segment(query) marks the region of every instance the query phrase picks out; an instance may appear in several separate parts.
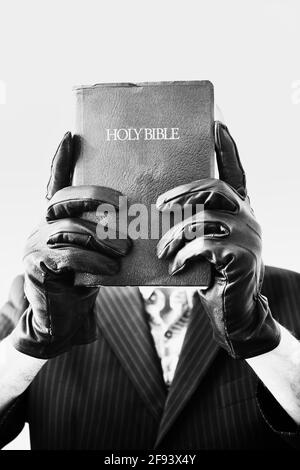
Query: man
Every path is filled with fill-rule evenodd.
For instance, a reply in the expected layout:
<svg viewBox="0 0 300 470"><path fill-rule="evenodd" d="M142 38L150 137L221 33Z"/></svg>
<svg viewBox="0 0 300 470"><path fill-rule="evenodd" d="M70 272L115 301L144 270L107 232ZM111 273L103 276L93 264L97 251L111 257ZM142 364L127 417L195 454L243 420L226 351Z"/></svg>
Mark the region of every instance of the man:
<svg viewBox="0 0 300 470"><path fill-rule="evenodd" d="M245 177L236 146L226 126L216 121L215 130L216 153L220 179L199 180L172 190L158 198L157 205L160 210L172 208L172 204L205 203L205 212L197 215L193 223L204 224L204 237L186 241L182 231L192 229L191 219L167 232L158 243L158 256L171 258L170 275L187 268L202 255L213 265L213 280L208 289L153 289L129 287L74 287L74 274L81 271L110 274L121 268L120 260L131 248L130 240L113 240L108 244L96 238L95 222L77 217L95 209L95 201L112 201L116 194L106 188L70 188L73 160L71 134L66 134L54 158L48 189L47 221L42 223L29 239L24 256L25 274L14 281L9 300L1 310L0 378L1 444L5 444L19 433L25 421L29 421L32 449L169 449L283 449L300 448L300 346L296 338L300 332L300 275L289 271L263 266L261 255L261 231L250 206L245 184Z"/></svg>

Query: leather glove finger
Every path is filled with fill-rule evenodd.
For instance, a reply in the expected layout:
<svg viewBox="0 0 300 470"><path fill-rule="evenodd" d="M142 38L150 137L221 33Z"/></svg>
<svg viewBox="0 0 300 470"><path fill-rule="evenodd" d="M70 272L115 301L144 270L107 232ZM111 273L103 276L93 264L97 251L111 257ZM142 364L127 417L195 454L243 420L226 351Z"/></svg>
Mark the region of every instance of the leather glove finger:
<svg viewBox="0 0 300 470"><path fill-rule="evenodd" d="M216 156L219 174L219 178L236 190L243 199L247 196L246 179L245 173L240 159L238 150L235 142L228 130L227 126L216 120L214 129L215 133L215 146Z"/></svg>
<svg viewBox="0 0 300 470"><path fill-rule="evenodd" d="M34 251L29 255L25 256L23 260L26 271L35 273L35 277L43 281L41 270L43 271L43 267L45 266L54 273L68 273L72 274L81 273L101 274L108 275L116 274L120 268L120 262L117 258L113 258L104 254L78 247L72 246L65 248L55 249L47 248Z"/></svg>
<svg viewBox="0 0 300 470"><path fill-rule="evenodd" d="M120 208L119 199L122 194L118 191L106 187L94 186L80 186L72 187L70 186L58 191L51 200L48 207L46 217L48 221L68 217L79 217L89 212L97 215L97 210L102 204L110 206L117 215ZM111 237L103 238L102 230L97 242L101 238L101 245L105 244L105 249L109 245L111 249L110 255L115 256L112 252L115 248L119 252L125 254L132 248L132 242L126 234L121 234L117 232ZM77 272L74 281L74 285L93 286L101 286L102 282L102 272L101 274L90 271L84 272ZM106 235L110 235L107 230Z"/></svg>
<svg viewBox="0 0 300 470"><path fill-rule="evenodd" d="M50 177L47 186L46 200L50 200L57 191L65 187L70 185L74 167L75 161L75 144L76 140L69 131L64 136L57 149L52 161Z"/></svg>
<svg viewBox="0 0 300 470"><path fill-rule="evenodd" d="M216 213L205 211L201 211L190 217L175 225L162 236L157 245L157 255L159 259L166 259L175 255L184 246L196 238L209 239L222 239L228 236L230 232L230 228L224 221L220 221L220 216Z"/></svg>
<svg viewBox="0 0 300 470"><path fill-rule="evenodd" d="M212 178L208 178L206 179L199 180L183 185L181 185L166 192L159 196L156 203L156 208L162 212L174 210L179 205L184 209L187 205L205 204L205 209L214 210L220 210L230 212L237 212L240 206L241 198L239 194L227 184L220 180Z"/></svg>
<svg viewBox="0 0 300 470"><path fill-rule="evenodd" d="M221 272L223 277L228 277L230 282L240 282L250 273L258 278L258 269L261 265L258 265L256 255L244 247L235 245L229 241L224 243L224 239L218 241L206 239L199 237L186 244L177 253L170 266L170 274L173 275L185 268L187 264L199 258L203 258L213 264L217 272ZM234 269L230 270L230 264L234 265ZM260 285L256 281L257 286ZM225 269L226 275L224 273Z"/></svg>
<svg viewBox="0 0 300 470"><path fill-rule="evenodd" d="M117 238L114 238L115 232L108 228L106 232L107 238L99 238L97 231L97 224L91 221L81 219L69 218L67 219L61 219L55 222L50 222L48 228L48 238L47 243L50 248L62 248L69 245L78 246L91 250L106 254L109 256L116 257L124 256L131 250L132 242L129 238L125 239L119 238L117 233Z"/></svg>
<svg viewBox="0 0 300 470"><path fill-rule="evenodd" d="M119 209L119 199L122 193L113 189L107 187L88 185L90 186L85 185L81 186L68 186L58 191L51 199L47 208L46 218L48 221L55 220L62 218L67 218L78 217L85 212L94 212L102 204L110 204L117 212Z"/></svg>
<svg viewBox="0 0 300 470"><path fill-rule="evenodd" d="M58 221L44 224L37 229L28 240L25 250L24 258L25 268L30 272L36 266L37 268L44 265L54 272L67 272L80 273L87 272L93 274L114 274L119 271L120 263L118 258L126 255L131 247L131 243L128 239L106 240L99 239L96 235L96 224L89 221L78 219L61 219Z"/></svg>

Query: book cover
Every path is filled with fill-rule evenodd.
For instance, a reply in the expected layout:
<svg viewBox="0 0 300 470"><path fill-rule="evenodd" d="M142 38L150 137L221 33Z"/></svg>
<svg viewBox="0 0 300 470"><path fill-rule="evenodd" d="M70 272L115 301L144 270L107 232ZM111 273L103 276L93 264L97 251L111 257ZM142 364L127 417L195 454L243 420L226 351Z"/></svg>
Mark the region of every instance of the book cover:
<svg viewBox="0 0 300 470"><path fill-rule="evenodd" d="M125 83L99 84L91 86L82 86L75 88L76 104L76 123L75 130L79 143L77 159L73 179L73 185L100 185L110 187L119 191L127 198L129 208L136 204L141 204L146 207L148 217L140 214L140 222L148 222L148 234L145 239L145 227L140 227L143 238L138 238L133 241L133 249L122 261L122 270L116 276L100 276L96 282L103 285L186 285L208 286L210 278L210 265L201 258L177 275L170 277L168 270L168 261L157 259L156 252L157 238L151 238L151 212L158 196L169 189L195 180L214 176L213 87L209 81L183 81L185 82Z"/></svg>

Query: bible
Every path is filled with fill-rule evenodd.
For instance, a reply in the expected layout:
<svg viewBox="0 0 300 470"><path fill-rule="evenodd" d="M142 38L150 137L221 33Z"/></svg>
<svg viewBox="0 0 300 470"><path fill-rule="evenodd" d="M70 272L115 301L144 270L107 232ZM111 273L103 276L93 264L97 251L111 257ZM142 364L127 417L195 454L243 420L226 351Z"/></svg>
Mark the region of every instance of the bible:
<svg viewBox="0 0 300 470"><path fill-rule="evenodd" d="M182 271L171 277L168 271L168 261L158 259L156 255L156 246L161 235L153 237L153 224L158 222L152 220L156 200L159 195L177 186L200 179L214 177L214 154L213 111L214 107L213 86L209 81L181 81L175 82L117 83L75 87L76 111L75 135L78 144L72 185L97 185L106 186L121 192L126 198L128 212L134 206L142 205L145 211L139 214L139 222L132 220L135 230L145 222L149 227L139 227L142 235L134 238L132 251L122 259L121 272L112 276L77 275L77 283L122 286L156 285L167 286L209 286L211 272L209 263L202 259L194 261Z"/></svg>

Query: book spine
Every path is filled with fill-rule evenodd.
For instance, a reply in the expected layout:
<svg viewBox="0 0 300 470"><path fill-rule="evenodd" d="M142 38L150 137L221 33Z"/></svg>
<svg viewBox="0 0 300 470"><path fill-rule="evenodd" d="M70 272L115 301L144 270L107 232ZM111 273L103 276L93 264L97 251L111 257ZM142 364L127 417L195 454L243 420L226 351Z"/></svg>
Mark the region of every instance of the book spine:
<svg viewBox="0 0 300 470"><path fill-rule="evenodd" d="M77 161L74 172L73 179L73 185L81 185L85 184L84 175L86 174L84 166L85 166L85 160L82 156L84 152L84 141L81 136L85 135L84 133L84 93L82 89L77 89L75 95L76 105L75 126L75 130L74 134L76 135L78 140L77 153L76 157Z"/></svg>

